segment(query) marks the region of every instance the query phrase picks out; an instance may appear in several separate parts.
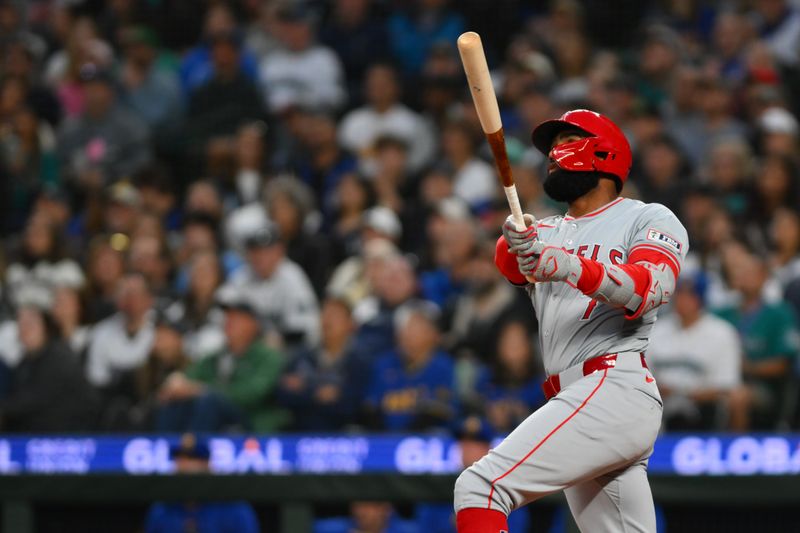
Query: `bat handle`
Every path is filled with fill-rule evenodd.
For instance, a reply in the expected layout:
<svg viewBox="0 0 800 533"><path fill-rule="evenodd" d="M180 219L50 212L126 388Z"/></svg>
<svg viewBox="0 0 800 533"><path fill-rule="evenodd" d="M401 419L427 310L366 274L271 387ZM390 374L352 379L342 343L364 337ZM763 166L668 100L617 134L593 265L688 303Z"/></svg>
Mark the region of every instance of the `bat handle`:
<svg viewBox="0 0 800 533"><path fill-rule="evenodd" d="M522 231L526 226L516 187L513 183L511 186L504 187L504 191L512 214L513 219L519 231Z"/></svg>

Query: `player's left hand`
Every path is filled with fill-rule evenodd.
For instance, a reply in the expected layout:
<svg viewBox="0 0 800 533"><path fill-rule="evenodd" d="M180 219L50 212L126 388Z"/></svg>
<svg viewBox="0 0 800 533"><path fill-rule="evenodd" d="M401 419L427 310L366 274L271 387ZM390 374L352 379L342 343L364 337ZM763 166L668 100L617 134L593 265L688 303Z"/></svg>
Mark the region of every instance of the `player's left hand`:
<svg viewBox="0 0 800 533"><path fill-rule="evenodd" d="M568 253L565 249L547 245L547 244L538 240L531 247L529 256L516 256L520 272L527 277L531 277L539 282L546 282L563 281L576 286L582 272L582 265L579 258L573 254Z"/></svg>
<svg viewBox="0 0 800 533"><path fill-rule="evenodd" d="M524 214L524 219L526 226L523 230L518 230L512 214L508 216L502 227L502 231L510 252L518 257L531 255L532 247L538 237L537 230L533 216L529 214Z"/></svg>

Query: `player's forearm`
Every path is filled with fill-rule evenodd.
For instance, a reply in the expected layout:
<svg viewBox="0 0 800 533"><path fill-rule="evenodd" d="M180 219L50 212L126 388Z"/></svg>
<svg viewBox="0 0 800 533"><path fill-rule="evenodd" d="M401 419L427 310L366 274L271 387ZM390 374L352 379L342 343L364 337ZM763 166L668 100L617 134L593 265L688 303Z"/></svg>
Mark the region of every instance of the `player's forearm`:
<svg viewBox="0 0 800 533"><path fill-rule="evenodd" d="M648 251L634 251L629 258L629 263L618 265L607 265L594 260L574 255L569 259L575 263L574 269L578 271L576 287L588 296L608 304L626 309L626 318L633 319L667 302L674 289L678 271L672 259L658 252Z"/></svg>
<svg viewBox="0 0 800 533"><path fill-rule="evenodd" d="M528 283L525 277L520 271L516 256L509 251L508 244L504 236L500 236L496 244L495 257L495 263L498 269L508 281L515 285L520 286L524 285Z"/></svg>

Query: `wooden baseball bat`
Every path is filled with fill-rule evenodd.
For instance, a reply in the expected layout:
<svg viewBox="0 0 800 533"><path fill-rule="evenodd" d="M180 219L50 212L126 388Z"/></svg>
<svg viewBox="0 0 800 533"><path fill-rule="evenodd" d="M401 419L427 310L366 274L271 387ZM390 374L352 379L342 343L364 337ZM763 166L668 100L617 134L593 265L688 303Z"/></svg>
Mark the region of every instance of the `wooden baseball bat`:
<svg viewBox="0 0 800 533"><path fill-rule="evenodd" d="M516 226L521 230L526 226L513 177L506 149L503 130L498 103L490 75L481 39L477 33L469 31L460 35L457 44L477 113L483 130L490 145L509 206Z"/></svg>

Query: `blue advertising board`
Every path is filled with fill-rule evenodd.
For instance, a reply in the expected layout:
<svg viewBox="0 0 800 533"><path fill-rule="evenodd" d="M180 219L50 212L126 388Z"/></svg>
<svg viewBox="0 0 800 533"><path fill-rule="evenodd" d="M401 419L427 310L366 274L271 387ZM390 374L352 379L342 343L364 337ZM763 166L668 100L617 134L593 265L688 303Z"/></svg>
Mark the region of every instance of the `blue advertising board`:
<svg viewBox="0 0 800 533"><path fill-rule="evenodd" d="M461 450L458 442L448 437L415 435L373 435L365 436L316 435L246 436L210 435L206 437L210 451L212 472L223 474L246 473L274 474L297 473L347 473L392 472L411 474L456 473L462 469ZM57 473L87 474L91 473L168 474L175 469L169 455L170 446L178 441L179 435L76 436L33 436L0 438L0 474ZM718 475L795 475L800 473L800 435L751 435L681 434L661 436L656 443L649 467L650 474L672 474L689 476Z"/></svg>

